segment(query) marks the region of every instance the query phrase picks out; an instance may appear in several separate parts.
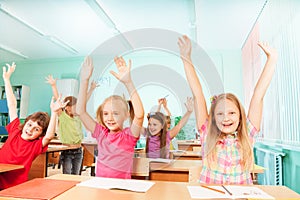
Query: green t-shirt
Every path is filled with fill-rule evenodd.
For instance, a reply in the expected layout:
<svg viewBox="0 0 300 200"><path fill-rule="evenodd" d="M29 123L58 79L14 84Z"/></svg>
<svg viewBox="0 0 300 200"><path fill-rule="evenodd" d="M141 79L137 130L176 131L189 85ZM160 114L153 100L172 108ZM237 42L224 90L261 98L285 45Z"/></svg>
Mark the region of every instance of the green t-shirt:
<svg viewBox="0 0 300 200"><path fill-rule="evenodd" d="M63 111L60 115L59 118L59 136L62 143L67 144L80 144L83 138L83 131L82 124L78 116L72 117L74 118L71 117Z"/></svg>

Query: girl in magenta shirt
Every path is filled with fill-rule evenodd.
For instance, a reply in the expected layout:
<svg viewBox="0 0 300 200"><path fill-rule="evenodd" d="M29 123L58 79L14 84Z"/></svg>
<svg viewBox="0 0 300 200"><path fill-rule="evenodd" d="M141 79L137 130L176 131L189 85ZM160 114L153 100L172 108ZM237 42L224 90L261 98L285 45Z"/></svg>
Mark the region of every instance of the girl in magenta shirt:
<svg viewBox="0 0 300 200"><path fill-rule="evenodd" d="M86 57L82 65L80 76L81 77L79 95L77 106L77 112L86 128L93 133L92 136L97 139L98 145L98 154L96 176L103 177L131 179L131 172L133 161L134 148L141 132L144 116L144 111L142 103L133 83L130 75L131 61L129 61L128 67L123 57L116 57L114 60L118 69L119 73L113 72L110 72L125 85L130 95L134 111L134 116L130 127L126 128L123 128L124 121L130 116L126 100L120 96L114 95L107 98L97 109L97 118L98 122L93 119L86 111L87 95L88 84L93 71L93 63L91 57Z"/></svg>
<svg viewBox="0 0 300 200"><path fill-rule="evenodd" d="M148 123L148 127L146 130L146 149L147 157L152 158L169 158L170 142L179 132L182 128L187 122L193 110L193 100L191 97L187 97L187 101L185 104L187 111L181 119L177 125L170 130L168 132L168 127L166 121L166 116L160 112L150 113L149 116Z"/></svg>

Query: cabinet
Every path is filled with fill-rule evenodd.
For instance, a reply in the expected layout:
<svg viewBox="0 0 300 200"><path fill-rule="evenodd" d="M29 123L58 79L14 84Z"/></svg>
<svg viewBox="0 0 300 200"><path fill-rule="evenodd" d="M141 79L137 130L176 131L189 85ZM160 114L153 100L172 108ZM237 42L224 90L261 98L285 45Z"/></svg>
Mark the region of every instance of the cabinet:
<svg viewBox="0 0 300 200"><path fill-rule="evenodd" d="M13 85L12 88L17 101L17 107L18 117L21 119L25 119L27 116L29 101L30 88L28 86L22 85ZM0 134L1 140L3 140L3 136L7 135L7 130L6 132L5 126L9 123L10 119L9 119L7 103L6 97L5 88L4 86L0 86Z"/></svg>

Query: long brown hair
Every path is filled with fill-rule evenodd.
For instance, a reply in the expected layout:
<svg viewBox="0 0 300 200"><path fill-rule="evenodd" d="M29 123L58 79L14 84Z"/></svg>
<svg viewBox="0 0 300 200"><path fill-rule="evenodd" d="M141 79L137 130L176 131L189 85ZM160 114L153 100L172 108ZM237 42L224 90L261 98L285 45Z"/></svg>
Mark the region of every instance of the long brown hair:
<svg viewBox="0 0 300 200"><path fill-rule="evenodd" d="M96 118L99 124L101 124L101 125L106 127L103 120L103 108L106 103L110 101L118 101L125 106L123 106L124 108L124 112L128 113L129 112L129 108L128 108L129 106L126 100L122 97L118 95L113 95L105 99L102 103L98 108L96 112Z"/></svg>
<svg viewBox="0 0 300 200"><path fill-rule="evenodd" d="M42 131L41 136L43 136L45 135L49 124L50 118L48 114L49 113L43 112L36 112L26 117L25 122L19 126L20 130L22 130L27 122L30 120L34 122L37 122L38 125L42 127Z"/></svg>
<svg viewBox="0 0 300 200"><path fill-rule="evenodd" d="M163 127L160 132L160 157L163 158L167 158L166 149L170 147L166 147L167 128L166 118L164 114L160 112L153 112L155 113L150 113L149 116L148 121L152 118L158 120L163 126ZM146 131L146 153L150 152L149 151L149 147L148 145L149 141L149 137L152 137L149 131L149 126Z"/></svg>
<svg viewBox="0 0 300 200"><path fill-rule="evenodd" d="M239 123L237 130L237 135L239 146L239 151L241 154L241 165L247 170L252 170L254 162L253 149L252 145L249 139L246 122L246 115L244 109L242 105L236 96L230 93L225 93L220 95L212 102L211 106L208 121L208 132L206 140L205 155L208 159L208 163L214 162L216 157L216 153L215 148L217 143L220 138L220 131L216 125L215 114L215 109L217 104L221 101L228 100L235 104L240 112Z"/></svg>

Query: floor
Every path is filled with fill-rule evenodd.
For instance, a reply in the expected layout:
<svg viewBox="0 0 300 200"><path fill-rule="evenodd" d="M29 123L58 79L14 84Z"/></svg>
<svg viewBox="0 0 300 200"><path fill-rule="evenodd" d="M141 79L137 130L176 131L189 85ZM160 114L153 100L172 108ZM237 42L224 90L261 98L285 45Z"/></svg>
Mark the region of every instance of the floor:
<svg viewBox="0 0 300 200"><path fill-rule="evenodd" d="M53 165L50 165L48 168L48 176L54 175L57 174L62 174L62 168L61 166L59 170L57 163L53 168ZM91 176L91 168L87 167L89 168L83 167L83 169L81 173L82 176Z"/></svg>

